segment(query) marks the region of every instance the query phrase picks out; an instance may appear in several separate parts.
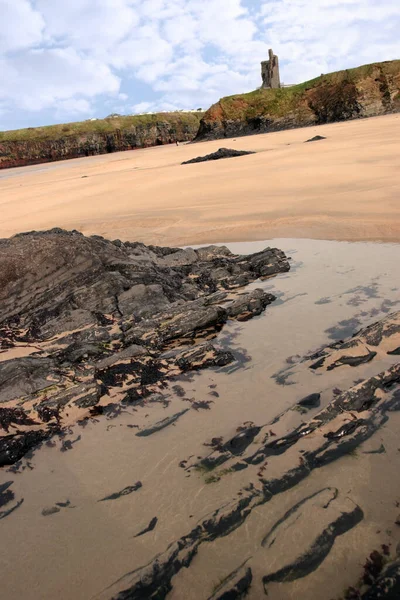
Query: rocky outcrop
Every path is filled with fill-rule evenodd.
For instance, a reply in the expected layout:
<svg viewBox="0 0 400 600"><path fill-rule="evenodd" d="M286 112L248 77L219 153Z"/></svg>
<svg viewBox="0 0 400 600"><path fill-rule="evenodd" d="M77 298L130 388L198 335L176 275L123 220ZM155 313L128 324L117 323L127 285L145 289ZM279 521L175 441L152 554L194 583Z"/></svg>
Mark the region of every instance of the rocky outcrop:
<svg viewBox="0 0 400 600"><path fill-rule="evenodd" d="M271 132L286 129L327 123L363 117L375 116L400 111L400 60L394 60L324 75L305 83L279 89L260 89L250 93L223 98L209 109L202 119L196 141Z"/></svg>
<svg viewBox="0 0 400 600"><path fill-rule="evenodd" d="M0 169L102 154L153 146L193 140L197 133L202 112L195 113L178 113L124 117L116 117L100 120L5 132L0 132Z"/></svg>
<svg viewBox="0 0 400 600"><path fill-rule="evenodd" d="M188 164L203 162L217 160L227 158L237 157L252 154L255 152L247 151L241 151L232 149L220 148L219 150L213 153L204 156L200 156L189 160L182 163L183 165Z"/></svg>
<svg viewBox="0 0 400 600"><path fill-rule="evenodd" d="M201 545L229 535L243 524L254 510L297 486L315 471L325 469L333 462L347 456L387 423L390 413L399 410L400 365L394 365L390 369L364 381L340 395L301 428L290 433L273 446L264 432L264 443L261 438L262 426L249 445L242 448L242 469L236 469L233 463L223 472L232 474L251 465L257 465L257 473L232 501L224 504L200 520L192 530L169 545L165 551L156 555L149 563L132 571L118 581L107 595L117 600L131 600L149 598L166 598L173 587L172 581L182 568L189 568ZM296 501L266 532L259 547L239 568L229 575L211 598L240 598L252 581L252 564L262 562L265 570L262 581L267 596L269 586L275 582L289 583L307 576L317 569L331 552L337 538L360 524L364 518L363 508L335 487L325 487ZM390 594L383 594L383 578L377 581L367 598L395 598ZM330 436L328 432L340 430L344 423L352 424L339 436ZM285 461L280 461L280 455L290 449ZM296 530L301 532L295 545ZM235 461L236 455L231 453L230 459ZM353 414L362 412L362 419ZM394 575L398 577L398 563ZM257 561L257 554L263 559ZM378 589L381 595L374 595Z"/></svg>
<svg viewBox="0 0 400 600"><path fill-rule="evenodd" d="M45 232L31 232L0 241L0 350L2 354L0 364L0 465L14 464L31 448L62 431L67 419L68 423L112 411L117 414L121 406L134 406L158 400L168 381L187 372L209 367L223 367L236 359L229 350L216 348L211 341L229 319L244 321L259 314L276 298L262 289L240 292L240 288L252 281L290 270L289 263L281 251L269 248L249 256L234 255L225 247L210 246L199 250L164 248L106 240L98 236L86 237L76 231L69 232L57 229ZM137 431L139 438L154 435L184 417L187 408ZM191 409L206 408L208 403L193 403Z"/></svg>

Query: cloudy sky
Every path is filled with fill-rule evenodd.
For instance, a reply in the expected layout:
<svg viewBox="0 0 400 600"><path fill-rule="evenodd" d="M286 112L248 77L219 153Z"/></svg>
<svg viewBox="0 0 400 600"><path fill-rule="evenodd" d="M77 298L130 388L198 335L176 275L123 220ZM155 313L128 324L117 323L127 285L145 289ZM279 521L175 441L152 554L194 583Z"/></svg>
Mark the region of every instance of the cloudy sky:
<svg viewBox="0 0 400 600"><path fill-rule="evenodd" d="M377 61L400 58L400 0L0 0L0 130L100 117L116 112L127 114L147 111L207 107L222 96L252 90L260 85L260 61L265 59L270 46L280 56L281 78L285 83L296 83L330 71Z"/></svg>

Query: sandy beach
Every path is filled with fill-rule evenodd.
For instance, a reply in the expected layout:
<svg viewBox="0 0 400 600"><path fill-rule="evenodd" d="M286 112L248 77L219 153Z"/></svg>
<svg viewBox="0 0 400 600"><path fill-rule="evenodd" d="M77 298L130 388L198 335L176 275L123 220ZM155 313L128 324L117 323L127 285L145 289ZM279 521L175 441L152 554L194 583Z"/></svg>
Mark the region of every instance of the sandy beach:
<svg viewBox="0 0 400 600"><path fill-rule="evenodd" d="M268 134L178 146L166 146L0 171L0 237L9 237L20 231L48 229L56 226L104 236L110 239L133 240L162 245L179 245L258 240L274 237L286 237L366 241L400 241L400 114ZM253 155L219 161L181 166L183 161L215 151L221 147L256 151ZM307 144L303 143L317 134L327 139Z"/></svg>
<svg viewBox="0 0 400 600"><path fill-rule="evenodd" d="M234 361L225 366L180 374L142 402L122 402L132 382L112 387L99 401L110 410L82 420L86 404L77 407L81 385L90 378L90 364L78 363L80 384L62 411L63 430L13 464L0 468L0 522L5 543L0 547L2 593L7 600L57 598L61 600L141 600L152 597L142 582L155 586L150 569L160 569L166 586L157 597L173 600L215 600L223 598L219 590L244 565L253 574L248 599L294 600L298 598L343 599L346 587L357 585L369 555L385 549L385 561L394 560L400 539L398 465L398 356L394 350L400 343L400 313L388 314L399 309L399 246L395 244L353 243L311 240L279 239L270 242L292 257L290 271L249 284L247 292L260 287L277 298L261 315L245 322L230 319L212 341L223 351L233 352ZM37 419L33 405L42 402L49 407L57 382L32 396L4 401L11 372L6 368L18 368L17 351L26 358L29 348L18 346L3 350L0 374L2 408L17 403ZM31 359L47 360L50 349L69 342L64 333L64 342L58 338L30 346ZM266 241L230 244L234 253L259 253L266 247ZM377 381L372 377L392 368L388 388L381 384L375 395L370 395ZM171 572L164 567L178 543L182 551ZM355 331L383 318L377 325L342 345ZM316 368L313 350L334 343L323 351L321 367ZM15 434L27 427L13 422L3 435ZM302 409L298 403L307 398L317 402ZM282 581L280 569L289 567L290 577ZM333 406L344 402L337 415ZM326 545L321 540L333 535ZM349 429L340 437L341 427ZM361 408L355 401L360 394Z"/></svg>

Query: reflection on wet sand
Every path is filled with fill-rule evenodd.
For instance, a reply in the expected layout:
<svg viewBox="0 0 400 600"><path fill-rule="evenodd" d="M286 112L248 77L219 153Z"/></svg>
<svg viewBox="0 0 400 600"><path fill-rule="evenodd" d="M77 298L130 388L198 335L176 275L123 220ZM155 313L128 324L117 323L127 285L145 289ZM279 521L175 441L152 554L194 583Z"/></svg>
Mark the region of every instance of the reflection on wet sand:
<svg viewBox="0 0 400 600"><path fill-rule="evenodd" d="M247 285L246 291L259 288L278 297L263 314L247 322L228 321L212 343L219 350L232 352L235 361L222 367L177 375L162 392L134 405L92 416L0 472L0 526L6 543L0 549L2 565L1 589L5 599L75 598L169 598L176 600L220 598L228 592L237 598L246 591L250 599L327 598L344 598L348 587L358 587L367 558L374 550L385 559L370 583L374 583L385 564L395 559L400 529L395 523L399 513L400 487L398 482L399 372L397 351L400 346L399 304L400 246L392 244L344 243L302 240L277 240L229 246L236 253L250 253L275 245L291 257L291 272ZM363 329L380 320L380 325Z"/></svg>

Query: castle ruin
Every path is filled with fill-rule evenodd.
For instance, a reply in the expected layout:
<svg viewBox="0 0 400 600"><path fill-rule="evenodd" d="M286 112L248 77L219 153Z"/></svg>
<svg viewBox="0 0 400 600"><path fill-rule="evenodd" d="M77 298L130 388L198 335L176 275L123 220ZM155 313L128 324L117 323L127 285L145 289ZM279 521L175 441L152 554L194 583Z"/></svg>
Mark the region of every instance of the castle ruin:
<svg viewBox="0 0 400 600"><path fill-rule="evenodd" d="M280 82L279 67L278 57L274 54L272 49L269 49L269 60L261 62L262 88L280 88L281 86Z"/></svg>

